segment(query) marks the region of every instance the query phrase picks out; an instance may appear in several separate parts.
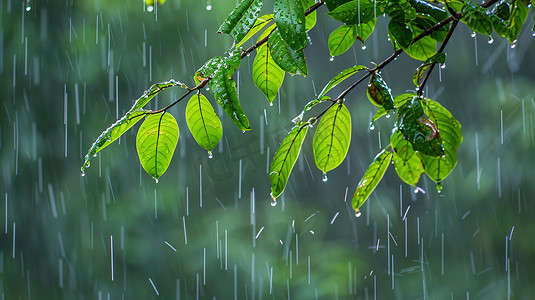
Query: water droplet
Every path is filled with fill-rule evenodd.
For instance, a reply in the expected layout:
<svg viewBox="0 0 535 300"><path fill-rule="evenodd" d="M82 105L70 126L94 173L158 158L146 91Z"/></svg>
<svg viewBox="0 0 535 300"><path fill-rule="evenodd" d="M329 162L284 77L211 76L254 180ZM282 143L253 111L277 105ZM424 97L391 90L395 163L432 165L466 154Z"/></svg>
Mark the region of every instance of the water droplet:
<svg viewBox="0 0 535 300"><path fill-rule="evenodd" d="M271 196L272 198L271 202L271 206L274 207L277 205L277 202L275 197Z"/></svg>
<svg viewBox="0 0 535 300"><path fill-rule="evenodd" d="M535 32L531 35L534 37L535 37Z"/></svg>
<svg viewBox="0 0 535 300"><path fill-rule="evenodd" d="M494 40L492 36L491 35L488 41L488 44L493 44Z"/></svg>
<svg viewBox="0 0 535 300"><path fill-rule="evenodd" d="M273 102L271 102L270 101L269 106L273 106Z"/></svg>
<svg viewBox="0 0 535 300"><path fill-rule="evenodd" d="M30 1L28 1L26 2L26 6L25 10L28 12L31 11L32 8L31 5Z"/></svg>
<svg viewBox="0 0 535 300"><path fill-rule="evenodd" d="M367 49L366 48L366 46L364 45L360 48L363 50Z"/></svg>
<svg viewBox="0 0 535 300"><path fill-rule="evenodd" d="M369 129L372 130L376 129L375 128L375 125L372 123L370 123Z"/></svg>
<svg viewBox="0 0 535 300"><path fill-rule="evenodd" d="M328 180L328 179L327 175L324 171L322 179L323 182L327 182Z"/></svg>
<svg viewBox="0 0 535 300"><path fill-rule="evenodd" d="M152 12L154 9L155 8L151 5L150 4L147 8L148 13L149 12Z"/></svg>
<svg viewBox="0 0 535 300"><path fill-rule="evenodd" d="M245 133L246 131L247 130L242 130L242 133Z"/></svg>
<svg viewBox="0 0 535 300"><path fill-rule="evenodd" d="M208 151L208 158L211 159L213 158L213 154L212 151Z"/></svg>
<svg viewBox="0 0 535 300"><path fill-rule="evenodd" d="M445 64L441 64L441 69L445 69L446 68L446 64L444 63Z"/></svg>
<svg viewBox="0 0 535 300"><path fill-rule="evenodd" d="M334 61L334 57L332 55L329 59L331 62Z"/></svg>
<svg viewBox="0 0 535 300"><path fill-rule="evenodd" d="M386 118L390 118L392 116L390 114L386 114L385 116Z"/></svg>
<svg viewBox="0 0 535 300"><path fill-rule="evenodd" d="M512 49L514 49L516 46L516 39L510 47Z"/></svg>
<svg viewBox="0 0 535 300"><path fill-rule="evenodd" d="M441 182L437 182L436 189L437 187L437 192L440 193L442 192L442 184Z"/></svg>
<svg viewBox="0 0 535 300"><path fill-rule="evenodd" d="M355 218L356 216L357 218L361 216L361 212L357 209L355 214Z"/></svg>
<svg viewBox="0 0 535 300"><path fill-rule="evenodd" d="M85 176L85 172L82 172L81 175L83 178Z"/></svg>
<svg viewBox="0 0 535 300"><path fill-rule="evenodd" d="M213 10L212 9L212 5L211 4L207 4L206 6L206 10L209 11Z"/></svg>
<svg viewBox="0 0 535 300"><path fill-rule="evenodd" d="M474 32L472 32L471 37L474 38L476 37L476 33Z"/></svg>
<svg viewBox="0 0 535 300"><path fill-rule="evenodd" d="M156 183L160 182L159 181L158 178L154 178Z"/></svg>

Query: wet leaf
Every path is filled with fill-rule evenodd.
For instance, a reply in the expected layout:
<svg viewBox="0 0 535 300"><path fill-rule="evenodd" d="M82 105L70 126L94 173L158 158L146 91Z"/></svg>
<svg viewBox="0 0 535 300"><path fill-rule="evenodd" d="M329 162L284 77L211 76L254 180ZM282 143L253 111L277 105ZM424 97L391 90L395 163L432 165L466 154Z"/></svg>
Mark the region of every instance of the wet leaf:
<svg viewBox="0 0 535 300"><path fill-rule="evenodd" d="M424 108L426 114L435 125L441 137L444 151L444 155L442 156L436 157L419 154L424 165L426 173L434 181L439 182L445 179L455 167L457 162L457 151L463 139L460 123L452 116L452 114L438 103L429 99L426 99Z"/></svg>
<svg viewBox="0 0 535 300"><path fill-rule="evenodd" d="M396 172L400 178L405 182L410 185L414 185L418 182L421 175L424 171L424 167L420 158L413 149L411 143L403 138L403 134L399 131L395 131L391 137L391 145L394 150L393 157L392 157L394 164Z"/></svg>
<svg viewBox="0 0 535 300"><path fill-rule="evenodd" d="M219 104L239 129L243 131L251 130L248 119L242 109L238 97L236 82L232 79L235 69L226 65L213 74L213 78L209 83L210 91Z"/></svg>
<svg viewBox="0 0 535 300"><path fill-rule="evenodd" d="M327 14L336 20L348 24L358 24L365 23L375 18L375 14L376 8L373 0L354 0L340 5L333 10Z"/></svg>
<svg viewBox="0 0 535 300"><path fill-rule="evenodd" d="M520 34L522 27L526 20L529 10L527 6L523 1L519 0L514 0L511 5L511 10L509 20L507 24L508 31L508 35L507 37L510 43L514 43Z"/></svg>
<svg viewBox="0 0 535 300"><path fill-rule="evenodd" d="M383 150L376 156L372 164L368 168L365 173L363 177L360 181L354 194L352 198L352 207L357 211L364 203L374 190L381 180L390 164L392 157L392 153L387 151Z"/></svg>
<svg viewBox="0 0 535 300"><path fill-rule="evenodd" d="M226 60L222 57L218 56L212 58L205 63L202 67L198 69L196 73L195 72L194 80L197 85L204 80L208 78L212 78L216 71L217 71L222 67L225 61Z"/></svg>
<svg viewBox="0 0 535 300"><path fill-rule="evenodd" d="M408 102L411 101L415 94L402 94L395 97L394 98L394 104L395 108L399 109L402 106ZM380 107L374 116L372 120L372 124L374 122L383 116L387 115L388 113L385 109L384 107Z"/></svg>
<svg viewBox="0 0 535 300"><path fill-rule="evenodd" d="M268 40L269 48L272 57L278 66L290 74L294 74L306 76L308 71L304 51L302 50L294 50L286 44L286 43L282 38L278 29L270 35Z"/></svg>
<svg viewBox="0 0 535 300"><path fill-rule="evenodd" d="M367 89L367 96L371 103L375 105L380 107L384 107L387 112L394 109L394 102L390 90L384 81L379 73L374 73L371 77Z"/></svg>
<svg viewBox="0 0 535 300"><path fill-rule="evenodd" d="M410 102L398 110L398 125L399 129L403 134L404 138L412 144L413 149L429 156L438 157L442 156L444 153L441 136L434 122L426 118L422 107L421 100L415 97Z"/></svg>
<svg viewBox="0 0 535 300"><path fill-rule="evenodd" d="M100 135L92 145L87 153L84 158L84 162L81 168L81 172L84 173L86 168L90 166L90 162L93 157L100 151L112 143L116 140L133 126L147 114L147 111L139 110L134 112L130 112L125 115L100 134Z"/></svg>
<svg viewBox="0 0 535 300"><path fill-rule="evenodd" d="M367 69L365 66L361 65L358 65L351 67L344 70L331 79L329 82L323 89L318 96L318 98L322 98L329 91L340 83L344 81L346 79L360 71L363 70Z"/></svg>
<svg viewBox="0 0 535 300"><path fill-rule="evenodd" d="M357 39L362 42L363 46L368 37L373 33L375 27L377 22L376 18L373 19L365 23L357 24Z"/></svg>
<svg viewBox="0 0 535 300"><path fill-rule="evenodd" d="M467 25L472 31L480 33L489 36L492 32L492 25L490 17L487 15L487 11L479 5L473 3L470 1L466 2L462 9L463 17L461 21L467 24Z"/></svg>
<svg viewBox="0 0 535 300"><path fill-rule="evenodd" d="M416 11L411 5L408 0L398 0L396 1L388 1L384 8L384 12L394 21L401 24L414 19L416 16Z"/></svg>
<svg viewBox="0 0 535 300"><path fill-rule="evenodd" d="M400 23L393 19L389 22L388 26L388 30L392 37L394 37L395 41L403 48L409 47L412 42L412 31L406 26L405 22Z"/></svg>
<svg viewBox="0 0 535 300"><path fill-rule="evenodd" d="M242 45L247 41L255 34L261 30L274 19L274 18L273 14L268 14L257 18L257 19L254 24L248 32L246 36L238 43L237 42L236 47L238 47Z"/></svg>
<svg viewBox="0 0 535 300"><path fill-rule="evenodd" d="M139 129L136 140L136 147L141 164L146 172L154 178L157 179L165 173L170 163L179 138L179 130L175 119L170 113L149 114Z"/></svg>
<svg viewBox="0 0 535 300"><path fill-rule="evenodd" d="M436 41L432 38L430 36L426 36L413 43L408 47L402 47L405 52L410 56L415 59L419 60L424 61L436 53ZM408 26L412 31L412 39L425 31L409 23Z"/></svg>
<svg viewBox="0 0 535 300"><path fill-rule="evenodd" d="M218 33L226 33L231 35L234 39L236 44L240 44L251 28L255 23L260 12L263 4L263 0L242 0L227 17L219 28Z"/></svg>
<svg viewBox="0 0 535 300"><path fill-rule="evenodd" d="M301 121L305 113L313 107L317 105L318 104L332 100L328 97L324 96L319 99L314 99L308 102L305 106L302 111L297 117L293 119L293 122L297 124L298 123Z"/></svg>
<svg viewBox="0 0 535 300"><path fill-rule="evenodd" d="M258 48L257 49L257 53L253 63L252 74L255 85L262 91L270 103L274 100L284 80L285 73L275 62L271 56L269 49L269 44L265 44Z"/></svg>
<svg viewBox="0 0 535 300"><path fill-rule="evenodd" d="M329 11L331 11L335 9L337 7L345 3L352 1L353 0L325 0L325 2Z"/></svg>
<svg viewBox="0 0 535 300"><path fill-rule="evenodd" d="M270 168L269 173L271 184L271 196L276 199L284 190L288 180L288 178L298 157L305 137L308 130L308 125L304 124L296 124L282 142L275 154Z"/></svg>
<svg viewBox="0 0 535 300"><path fill-rule="evenodd" d="M317 20L317 15L316 11L314 11L305 16L305 28L307 32L312 29L315 25ZM302 0L303 7L305 12L309 7L313 6L317 2L314 0Z"/></svg>
<svg viewBox="0 0 535 300"><path fill-rule="evenodd" d="M349 112L345 105L341 103L331 106L322 117L319 123L313 139L313 151L315 160L317 167L325 173L335 168L342 163L346 156L348 151L351 139L351 117Z"/></svg>
<svg viewBox="0 0 535 300"><path fill-rule="evenodd" d="M308 44L308 38L306 34L304 7L300 1L292 0L276 0L274 4L274 16L277 27L282 38L290 48L297 51L302 49Z"/></svg>
<svg viewBox="0 0 535 300"><path fill-rule="evenodd" d="M411 6L415 9L417 13L425 14L430 16L434 18L435 20L440 21L444 20L444 19L448 18L448 14L445 10L431 4L425 1L417 0L410 0L410 2ZM451 1L446 1L451 7Z"/></svg>
<svg viewBox="0 0 535 300"><path fill-rule="evenodd" d="M221 122L207 98L201 94L196 94L190 98L186 107L185 116L188 127L192 135L200 147L210 151L218 144L222 137L223 131Z"/></svg>
<svg viewBox="0 0 535 300"><path fill-rule="evenodd" d="M417 68L417 70L413 76L413 83L418 87L420 84L420 82L423 78L425 73L432 64L439 63L444 63L446 58L446 54L444 52L440 52L427 59L422 65Z"/></svg>
<svg viewBox="0 0 535 300"><path fill-rule="evenodd" d="M353 44L357 38L356 25L342 25L334 30L330 35L328 41L328 45L329 51L331 56L337 56L347 51Z"/></svg>
<svg viewBox="0 0 535 300"><path fill-rule="evenodd" d="M170 80L165 82L159 83L153 85L147 90L144 93L140 98L136 100L133 106L128 112L132 112L142 108L153 98L160 92L164 90L165 89L176 86L179 86L183 88L187 88L188 87L184 84L180 82L174 80Z"/></svg>

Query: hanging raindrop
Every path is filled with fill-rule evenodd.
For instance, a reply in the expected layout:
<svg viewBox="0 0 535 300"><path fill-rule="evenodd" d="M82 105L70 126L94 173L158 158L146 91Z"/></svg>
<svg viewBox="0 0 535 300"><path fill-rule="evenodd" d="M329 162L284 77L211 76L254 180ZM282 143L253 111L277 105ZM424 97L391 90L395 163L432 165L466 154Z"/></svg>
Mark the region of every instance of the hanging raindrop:
<svg viewBox="0 0 535 300"><path fill-rule="evenodd" d="M355 214L355 218L356 216L357 218L361 216L361 212L357 209Z"/></svg>
<svg viewBox="0 0 535 300"><path fill-rule="evenodd" d="M375 125L372 123L370 123L369 129L372 130L376 129L375 128Z"/></svg>
<svg viewBox="0 0 535 300"><path fill-rule="evenodd" d="M212 9L212 5L209 3L207 3L206 8L207 11L211 11Z"/></svg>
<svg viewBox="0 0 535 300"><path fill-rule="evenodd" d="M324 171L323 176L322 178L323 182L327 182L328 180L328 179L327 175Z"/></svg>
<svg viewBox="0 0 535 300"><path fill-rule="evenodd" d="M31 5L31 1L29 0L27 0L26 3L25 11L26 10L28 12L32 9Z"/></svg>
<svg viewBox="0 0 535 300"><path fill-rule="evenodd" d="M445 64L441 64L441 69L445 69L446 68L446 64L444 63Z"/></svg>
<svg viewBox="0 0 535 300"><path fill-rule="evenodd" d="M492 36L490 36L488 42L488 44L493 44L494 40Z"/></svg>
<svg viewBox="0 0 535 300"><path fill-rule="evenodd" d="M275 197L271 196L272 198L271 202L271 206L274 207L277 205L277 202Z"/></svg>
<svg viewBox="0 0 535 300"><path fill-rule="evenodd" d="M208 151L208 158L211 159L213 158L213 154L212 151Z"/></svg>
<svg viewBox="0 0 535 300"><path fill-rule="evenodd" d="M474 32L472 32L471 37L474 38L476 37L476 33Z"/></svg>
<svg viewBox="0 0 535 300"><path fill-rule="evenodd" d="M82 172L81 175L83 177L85 177L85 172Z"/></svg>
<svg viewBox="0 0 535 300"><path fill-rule="evenodd" d="M437 192L440 193L442 192L442 184L441 182L437 182L436 189L437 187Z"/></svg>
<svg viewBox="0 0 535 300"><path fill-rule="evenodd" d="M366 48L366 46L364 45L360 48L363 50L367 49Z"/></svg>
<svg viewBox="0 0 535 300"><path fill-rule="evenodd" d="M160 182L159 181L158 178L154 178L156 183Z"/></svg>
<svg viewBox="0 0 535 300"><path fill-rule="evenodd" d="M332 55L329 59L331 62L334 61L334 57Z"/></svg>
<svg viewBox="0 0 535 300"><path fill-rule="evenodd" d="M386 118L390 118L392 116L390 114L386 114L385 116Z"/></svg>
<svg viewBox="0 0 535 300"><path fill-rule="evenodd" d="M151 5L150 4L147 8L148 13L149 12L152 12L154 9L155 8Z"/></svg>
<svg viewBox="0 0 535 300"><path fill-rule="evenodd" d="M273 106L273 102L271 102L270 101L269 106Z"/></svg>

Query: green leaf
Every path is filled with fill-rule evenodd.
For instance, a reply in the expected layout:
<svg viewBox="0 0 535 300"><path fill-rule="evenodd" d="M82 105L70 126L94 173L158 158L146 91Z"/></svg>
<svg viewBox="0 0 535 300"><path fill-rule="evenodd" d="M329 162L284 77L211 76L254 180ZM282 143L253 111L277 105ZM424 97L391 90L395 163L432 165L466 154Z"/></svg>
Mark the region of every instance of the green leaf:
<svg viewBox="0 0 535 300"><path fill-rule="evenodd" d="M212 58L208 61L200 68L199 68L195 74L194 78L195 82L197 85L205 79L213 77L213 76L217 70L218 71L220 67L224 64L225 59L222 57L218 56Z"/></svg>
<svg viewBox="0 0 535 300"><path fill-rule="evenodd" d="M413 149L429 156L438 157L442 156L444 152L442 145L442 140L437 128L433 121L426 118L419 97L414 97L411 102L398 110L398 125L399 129L403 134L404 138L412 144Z"/></svg>
<svg viewBox="0 0 535 300"><path fill-rule="evenodd" d="M399 177L405 182L410 185L415 185L418 181L422 173L425 171L423 165L419 156L414 154L417 153L414 151L410 142L404 139L403 134L399 130L395 130L390 139L393 150L394 148L393 160L396 171Z"/></svg>
<svg viewBox="0 0 535 300"><path fill-rule="evenodd" d="M356 25L342 25L336 29L331 33L329 37L328 42L329 51L331 56L336 56L341 54L347 51L353 44L357 38Z"/></svg>
<svg viewBox="0 0 535 300"><path fill-rule="evenodd" d="M444 180L451 172L455 168L457 161L457 151L463 139L460 123L454 118L450 112L443 107L437 102L427 99L426 98L425 113L436 126L441 137L444 150L444 155L439 157L434 157L425 155L419 153L425 168L426 172L431 179L437 182Z"/></svg>
<svg viewBox="0 0 535 300"><path fill-rule="evenodd" d="M269 173L271 184L271 197L275 199L284 191L288 178L299 155L303 142L308 130L308 124L296 124L282 142L275 154L270 168Z"/></svg>
<svg viewBox="0 0 535 300"><path fill-rule="evenodd" d="M336 20L348 24L356 24L365 23L375 18L375 13L376 9L373 0L354 0L343 4L339 6L327 14Z"/></svg>
<svg viewBox="0 0 535 300"><path fill-rule="evenodd" d="M329 97L328 97L325 96L318 99L314 99L308 102L305 106L301 113L296 117L292 120L292 122L297 124L298 123L301 121L305 113L313 107L317 105L318 104L331 100Z"/></svg>
<svg viewBox="0 0 535 300"><path fill-rule="evenodd" d="M507 37L510 43L514 43L518 37L520 33L524 23L527 17L529 10L527 6L523 1L519 0L515 0L511 6L511 11L509 20L508 25L508 35Z"/></svg>
<svg viewBox="0 0 535 300"><path fill-rule="evenodd" d="M367 96L371 103L375 105L380 107L384 107L387 112L394 109L394 102L390 90L384 81L379 73L374 73L371 77L369 83L367 87Z"/></svg>
<svg viewBox="0 0 535 300"><path fill-rule="evenodd" d="M357 65L352 67L351 67L344 70L329 81L329 82L323 89L318 96L318 98L322 98L329 91L343 81L353 75L362 70L368 69L365 66L361 65Z"/></svg>
<svg viewBox="0 0 535 300"><path fill-rule="evenodd" d="M435 64L436 63L444 63L446 58L446 54L444 52L440 52L427 59L422 65L417 68L417 70L413 76L413 83L418 87L420 84L420 82L423 78L425 73L431 65Z"/></svg>
<svg viewBox="0 0 535 300"><path fill-rule="evenodd" d="M373 19L365 23L357 24L357 39L362 42L363 46L368 37L373 33L375 27L377 22L376 18Z"/></svg>
<svg viewBox="0 0 535 300"><path fill-rule="evenodd" d="M405 94L402 94L395 97L394 98L394 107L398 109L409 101L411 101L415 95L416 94L409 93ZM374 116L372 120L372 124L374 122L383 116L387 115L388 113L385 109L384 107L380 107Z"/></svg>
<svg viewBox="0 0 535 300"><path fill-rule="evenodd" d="M417 0L409 0L411 6L415 8L416 12L419 13L426 14L432 17L438 21L441 21L445 19L449 16L447 12L446 11L431 4L425 1ZM450 1L445 1L448 2L452 2Z"/></svg>
<svg viewBox="0 0 535 300"><path fill-rule="evenodd" d="M302 50L297 51L288 46L281 36L278 29L270 35L268 40L269 48L271 54L273 58L277 65L290 74L294 74L306 76L307 74L307 66L304 51Z"/></svg>
<svg viewBox="0 0 535 300"><path fill-rule="evenodd" d="M251 130L248 119L243 111L239 102L236 84L232 77L235 71L235 67L229 66L226 61L224 65L213 75L213 79L209 83L210 91L219 104L240 130L246 131Z"/></svg>
<svg viewBox="0 0 535 300"><path fill-rule="evenodd" d="M274 61L269 50L269 44L265 44L258 48L257 49L257 53L253 63L252 74L255 85L262 91L270 103L272 103L280 88L283 82L285 73Z"/></svg>
<svg viewBox="0 0 535 300"><path fill-rule="evenodd" d="M473 31L489 36L492 32L492 25L490 17L487 15L486 10L479 5L475 4L471 2L466 2L464 6L462 11L463 15L462 22L466 23L469 28Z"/></svg>
<svg viewBox="0 0 535 300"><path fill-rule="evenodd" d="M132 112L142 108L153 98L160 92L165 89L176 86L179 86L183 88L187 89L186 85L180 82L174 80L170 80L165 82L154 84L147 90L144 93L139 99L137 99L133 106L128 112Z"/></svg>
<svg viewBox="0 0 535 300"><path fill-rule="evenodd" d="M411 30L415 26L422 30L428 30L434 26L440 21L426 14L422 14L418 13L416 18L411 21L410 25L412 25ZM447 35L450 27L450 25L445 25L431 32L430 37L435 40L442 43Z"/></svg>
<svg viewBox="0 0 535 300"><path fill-rule="evenodd" d="M419 60L424 61L436 53L436 42L432 37L426 36L413 43L408 47L402 47L405 52L410 56L415 59ZM424 32L423 30L411 24L412 22L407 25L412 30L413 34L412 40L413 39L420 34Z"/></svg>
<svg viewBox="0 0 535 300"><path fill-rule="evenodd" d="M292 49L297 51L302 49L308 44L308 38L306 34L305 21L305 16L302 4L300 1L292 0L276 0L274 4L274 16L277 27L282 38L290 47Z"/></svg>
<svg viewBox="0 0 535 300"><path fill-rule="evenodd" d="M337 7L341 5L350 1L352 0L325 0L325 2L329 11L331 11L335 9Z"/></svg>
<svg viewBox="0 0 535 300"><path fill-rule="evenodd" d="M257 19L254 24L248 32L246 36L238 43L236 44L236 48L240 47L242 45L251 38L251 37L262 29L274 19L274 18L273 14L268 14L257 18Z"/></svg>
<svg viewBox="0 0 535 300"><path fill-rule="evenodd" d="M315 25L317 20L317 15L316 11L314 11L305 16L305 27L307 32L312 29ZM310 7L317 3L316 2L315 0L302 0L303 7L305 12L309 7Z"/></svg>
<svg viewBox="0 0 535 300"><path fill-rule="evenodd" d="M322 117L318 125L313 141L313 151L317 167L325 173L335 168L342 163L346 156L349 148L351 137L351 117L349 112L345 105L341 103L331 106Z"/></svg>
<svg viewBox="0 0 535 300"><path fill-rule="evenodd" d="M383 150L376 156L372 164L368 168L365 173L363 177L360 181L356 190L352 198L352 207L358 212L359 209L371 194L381 180L385 173L391 161L392 157L392 153L387 151Z"/></svg>
<svg viewBox="0 0 535 300"><path fill-rule="evenodd" d="M192 135L200 147L210 151L218 144L222 137L223 131L221 122L207 98L201 94L196 94L190 98L186 107L185 116L188 127Z"/></svg>
<svg viewBox="0 0 535 300"><path fill-rule="evenodd" d="M388 26L388 30L389 32L399 45L403 48L409 47L412 42L412 31L406 26L404 22L402 23L398 22L393 19L389 22Z"/></svg>
<svg viewBox="0 0 535 300"><path fill-rule="evenodd" d="M92 158L96 156L97 153L112 143L116 140L133 126L147 114L147 111L141 110L136 111L127 113L122 118L118 120L112 125L100 134L100 135L92 145L87 153L84 158L84 162L81 168L81 172L84 174L86 168L90 167L90 162Z"/></svg>
<svg viewBox="0 0 535 300"><path fill-rule="evenodd" d="M395 1L388 1L386 6L384 7L384 11L390 18L396 22L401 23L401 24L414 19L416 16L416 11L411 5L408 0L399 0Z"/></svg>
<svg viewBox="0 0 535 300"><path fill-rule="evenodd" d="M157 179L165 173L169 165L176 147L179 137L179 131L177 123L174 117L170 114L165 112L160 114L149 114L139 129L136 140L136 147L141 164L146 172L154 178Z"/></svg>
<svg viewBox="0 0 535 300"><path fill-rule="evenodd" d="M263 4L263 0L242 0L227 17L219 28L218 33L226 33L231 35L234 39L236 44L238 44L242 41L256 21L259 14L261 10Z"/></svg>

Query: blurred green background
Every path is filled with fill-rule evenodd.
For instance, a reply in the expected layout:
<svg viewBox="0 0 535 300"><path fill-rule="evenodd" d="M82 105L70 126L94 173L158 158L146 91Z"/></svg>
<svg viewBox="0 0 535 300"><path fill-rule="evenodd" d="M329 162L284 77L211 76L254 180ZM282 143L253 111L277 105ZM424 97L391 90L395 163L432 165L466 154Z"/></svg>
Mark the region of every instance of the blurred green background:
<svg viewBox="0 0 535 300"><path fill-rule="evenodd" d="M4 0L0 6L0 86L3 91L0 112L0 184L2 229L0 233L0 291L3 299L475 299L530 299L535 293L534 179L535 51L533 33L525 28L514 49L497 37L492 44L481 34L473 38L465 27L460 25L447 48L447 68L436 69L425 93L441 103L461 122L464 140L459 151L459 163L438 194L433 182L423 177L418 185L425 194L401 182L392 167L356 219L349 203L355 187L377 152L387 144L394 119L382 119L371 131L368 125L375 111L360 86L345 99L353 117L353 139L347 160L322 183L321 172L314 166L310 135L278 206L270 207L268 163L299 110L336 74L350 65L379 63L392 52L383 17L363 50L360 43L330 62L326 39L339 24L325 15L326 7L318 9L319 24L310 32L311 43L306 49L309 77L288 76L272 108L251 80L252 55L244 60L237 77L241 102L254 130L242 134L220 110L225 134L212 159L195 142L186 127L183 102L171 109L182 131L176 153L167 173L157 183L140 168L135 148L135 129L99 155L82 178L80 171L82 158L96 137L131 105L151 84L173 78L193 86L192 74L209 58L222 54L232 45L231 37L215 34L221 22L236 4L236 0L169 0L149 13L143 1L66 0L38 1ZM419 64L403 54L382 73L395 95L413 89L412 74ZM161 93L151 104L151 108L162 107L180 96L179 88ZM273 1L265 1L264 12L272 10ZM338 94L346 84L332 92Z"/></svg>

